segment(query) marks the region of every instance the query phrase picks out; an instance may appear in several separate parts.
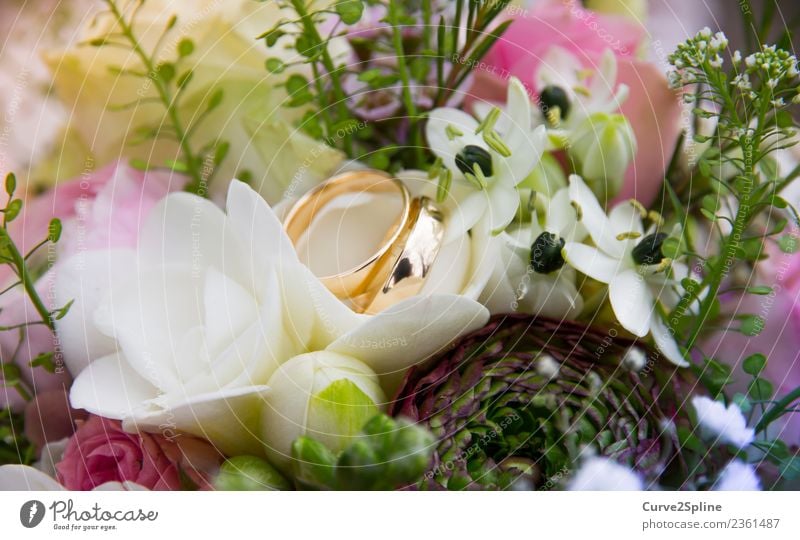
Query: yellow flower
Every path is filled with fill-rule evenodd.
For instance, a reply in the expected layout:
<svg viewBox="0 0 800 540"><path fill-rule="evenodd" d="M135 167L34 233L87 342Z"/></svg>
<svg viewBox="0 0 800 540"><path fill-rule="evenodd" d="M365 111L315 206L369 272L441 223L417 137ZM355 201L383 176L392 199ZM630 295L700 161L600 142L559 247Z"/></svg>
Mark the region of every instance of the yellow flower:
<svg viewBox="0 0 800 540"><path fill-rule="evenodd" d="M246 0L177 0L150 0L142 5L133 22L133 31L145 51L153 51L173 15L176 22L160 41L160 46L154 56L156 63L173 62L178 58L180 45L190 40L194 47L177 65L175 80L190 69L194 75L175 106L184 130L198 119L215 93L223 91L223 100L192 133L190 143L195 152L218 139L230 142L230 152L215 175L216 181L210 188L213 196L224 196L228 180L247 171L255 188L271 202L278 202L306 158L307 148L316 142L292 127L304 111L285 107L286 93L280 85L291 73L304 72L305 66L289 69L279 75L269 73L264 65L268 57L290 62L295 53L280 44L268 49L263 41L253 37L273 26L281 18L281 10L272 2L259 3ZM52 73L57 94L71 112L68 128L82 139L99 165L120 158L138 158L159 166L180 156L177 141L162 137L156 142L141 135L149 128L168 125L163 104L155 101L156 89L150 78L120 74L118 68L140 72L147 71L139 57L126 48L109 45L94 47L85 43L107 37L119 29L113 17L108 14L97 17L84 31L83 44L59 51L45 51L45 60ZM340 153L325 149L325 159L316 159L297 175L317 181L328 175L344 159ZM138 102L135 106L118 111L118 106Z"/></svg>

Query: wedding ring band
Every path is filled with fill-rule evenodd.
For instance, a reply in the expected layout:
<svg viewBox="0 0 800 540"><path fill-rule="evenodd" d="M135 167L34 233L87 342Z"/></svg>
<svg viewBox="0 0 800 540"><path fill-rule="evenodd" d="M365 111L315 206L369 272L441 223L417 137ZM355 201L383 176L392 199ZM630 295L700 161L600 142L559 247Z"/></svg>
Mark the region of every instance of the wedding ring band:
<svg viewBox="0 0 800 540"><path fill-rule="evenodd" d="M400 196L402 209L393 226L389 228L379 248L365 261L348 270L336 274L319 277L321 281L335 296L350 303L355 311L369 313L376 313L404 299L420 293L430 268L440 249L444 233L443 217L432 201L424 197L412 199L405 185L400 181L380 171L364 170L345 173L331 178L314 188L297 201L287 215L284 225L290 239L296 246L310 228L315 216L333 200L343 195L363 193L394 193Z"/></svg>

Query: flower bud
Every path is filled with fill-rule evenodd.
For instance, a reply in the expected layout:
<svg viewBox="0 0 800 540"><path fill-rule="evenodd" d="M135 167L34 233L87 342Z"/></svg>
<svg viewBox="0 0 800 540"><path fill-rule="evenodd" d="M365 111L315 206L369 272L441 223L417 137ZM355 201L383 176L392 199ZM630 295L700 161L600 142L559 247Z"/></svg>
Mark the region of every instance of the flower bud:
<svg viewBox="0 0 800 540"><path fill-rule="evenodd" d="M291 490L291 484L273 467L263 459L253 456L238 456L229 459L222 465L214 482L214 489L224 491L264 491Z"/></svg>
<svg viewBox="0 0 800 540"><path fill-rule="evenodd" d="M368 366L352 357L326 351L317 351L294 357L279 368L272 376L267 384L269 388L265 401L262 418L262 435L270 460L279 467L286 468L289 463L292 444L299 436L308 436L322 443L337 454L353 441L368 420L379 413L386 401L375 374Z"/></svg>
<svg viewBox="0 0 800 540"><path fill-rule="evenodd" d="M570 157L579 164L580 173L598 197L602 199L614 197L621 189L626 171L636 152L636 139L630 124L624 116L616 114L597 113L586 119L578 128L573 136L572 144L569 149Z"/></svg>

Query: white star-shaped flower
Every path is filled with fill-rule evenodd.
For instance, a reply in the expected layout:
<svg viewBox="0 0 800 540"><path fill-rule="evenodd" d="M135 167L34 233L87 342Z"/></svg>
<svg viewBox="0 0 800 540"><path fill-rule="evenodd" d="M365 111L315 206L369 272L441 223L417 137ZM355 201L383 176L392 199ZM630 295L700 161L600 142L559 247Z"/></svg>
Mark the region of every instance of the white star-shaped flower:
<svg viewBox="0 0 800 540"><path fill-rule="evenodd" d="M546 144L546 129L542 126L533 130L530 98L520 80L511 79L504 111L496 108L480 121L461 110L450 108L439 108L430 113L426 131L429 146L455 181L448 187L446 240L462 235L486 216L492 232L499 233L510 224L517 212L520 202L517 185L528 177L538 164Z"/></svg>
<svg viewBox="0 0 800 540"><path fill-rule="evenodd" d="M680 366L688 365L669 330L657 312L657 305L663 292L676 286L678 276L686 277L687 272L685 266L663 257L660 247L667 234L651 231L645 232L643 224L644 209L633 201L622 203L613 208L607 216L590 189L578 175L570 176L570 197L582 223L588 231L594 246L576 242L567 242L561 252L569 265L591 278L608 285L610 303L616 317L625 330L641 338L651 334L661 352L671 361Z"/></svg>

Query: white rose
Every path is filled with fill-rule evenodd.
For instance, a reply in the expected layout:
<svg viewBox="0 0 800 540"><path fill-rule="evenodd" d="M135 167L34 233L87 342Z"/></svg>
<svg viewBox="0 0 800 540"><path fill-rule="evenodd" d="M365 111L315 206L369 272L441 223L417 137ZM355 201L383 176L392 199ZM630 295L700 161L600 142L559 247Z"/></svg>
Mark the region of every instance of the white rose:
<svg viewBox="0 0 800 540"><path fill-rule="evenodd" d="M185 193L172 194L162 201L147 218L140 234L138 249L126 255L126 266L111 263L120 259L121 252L96 252L82 271L57 275L57 298L83 298L84 291L94 289L95 309L90 301L58 322L59 335L72 346L64 352L70 367L76 371L91 360L77 375L71 391L72 405L102 416L121 420L126 428L182 431L206 438L227 454L263 454L263 441L259 440L261 405L269 391L267 382L280 364L303 352L327 350L357 358L378 374L382 389L390 395L405 369L437 352L461 335L484 325L489 313L478 303L462 296L436 295L411 298L375 316L356 315L329 292L299 259L279 220L258 194L241 182L231 182L227 202L227 215L207 199Z"/></svg>

